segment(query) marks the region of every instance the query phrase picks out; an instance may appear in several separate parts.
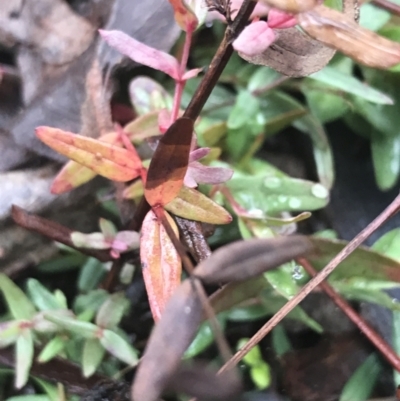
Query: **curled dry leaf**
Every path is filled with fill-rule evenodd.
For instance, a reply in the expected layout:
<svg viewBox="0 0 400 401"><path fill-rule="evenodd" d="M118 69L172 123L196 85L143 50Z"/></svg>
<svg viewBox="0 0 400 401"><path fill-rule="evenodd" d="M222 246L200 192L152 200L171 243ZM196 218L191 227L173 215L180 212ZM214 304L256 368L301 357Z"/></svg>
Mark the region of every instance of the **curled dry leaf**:
<svg viewBox="0 0 400 401"><path fill-rule="evenodd" d="M219 249L213 253L211 257L198 265L193 273L204 282L213 284L240 281L254 277L266 271L277 267L297 257L304 255L312 250L313 246L309 239L303 236L293 236L270 239L253 239L245 241L238 241Z"/></svg>
<svg viewBox="0 0 400 401"><path fill-rule="evenodd" d="M178 216L191 220L199 221L211 224L229 224L232 220L231 215L222 207L198 191L192 188L182 187L177 197L166 205L165 204L165 209Z"/></svg>
<svg viewBox="0 0 400 401"><path fill-rule="evenodd" d="M181 280L181 260L174 246L161 223L156 217L153 211L149 211L146 216L143 222L140 243L140 254L143 276L149 300L150 307L154 318L157 322L160 319L166 304L169 299L178 286ZM179 236L178 228L172 218L165 212L167 219L177 236Z"/></svg>
<svg viewBox="0 0 400 401"><path fill-rule="evenodd" d="M40 140L56 151L85 166L93 170L97 173L111 180L124 182L138 177L140 173L142 164L138 155L132 151L94 139L78 135L58 129L49 127L37 127L36 134Z"/></svg>
<svg viewBox="0 0 400 401"><path fill-rule="evenodd" d="M261 0L261 2L269 6L291 13L299 13L307 11L312 9L319 4L319 0Z"/></svg>
<svg viewBox="0 0 400 401"><path fill-rule="evenodd" d="M327 45L340 51L359 62L370 67L386 69L400 63L400 44L382 37L373 32L361 27L355 23L354 19L345 16L341 13L333 9L320 5L312 10L298 15L298 21L301 27L312 37Z"/></svg>
<svg viewBox="0 0 400 401"><path fill-rule="evenodd" d="M191 281L186 279L178 288L167 304L161 320L155 326L151 334L141 361L136 373L132 388L132 399L143 401L157 401L169 382L171 378L178 370L183 354L194 338L203 316L201 302ZM179 329L177 329L176 323L179 322Z"/></svg>
<svg viewBox="0 0 400 401"><path fill-rule="evenodd" d="M161 139L154 154L149 167L145 189L145 196L148 203L152 206L161 205L165 205L175 198L181 189L186 172L188 168L189 157L194 123L191 119L182 117L175 121L166 132Z"/></svg>

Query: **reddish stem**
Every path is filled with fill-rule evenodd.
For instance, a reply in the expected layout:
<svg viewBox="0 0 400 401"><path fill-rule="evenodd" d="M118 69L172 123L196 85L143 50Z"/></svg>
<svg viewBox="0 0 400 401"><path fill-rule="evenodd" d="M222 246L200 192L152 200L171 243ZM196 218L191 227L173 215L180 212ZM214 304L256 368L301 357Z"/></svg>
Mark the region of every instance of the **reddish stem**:
<svg viewBox="0 0 400 401"><path fill-rule="evenodd" d="M171 116L171 124L178 118L179 112L182 96L186 81L182 78L186 70L188 60L190 52L191 42L192 44L193 28L188 26L185 37L185 40L181 59L180 66L180 80L175 82L175 89L173 105Z"/></svg>
<svg viewBox="0 0 400 401"><path fill-rule="evenodd" d="M392 366L395 370L400 371L400 359L396 354L388 343L351 307L351 305L338 294L331 285L326 282L321 282L320 286L324 291L347 316L375 346ZM318 274L309 261L304 258L298 258L297 261L313 278Z"/></svg>

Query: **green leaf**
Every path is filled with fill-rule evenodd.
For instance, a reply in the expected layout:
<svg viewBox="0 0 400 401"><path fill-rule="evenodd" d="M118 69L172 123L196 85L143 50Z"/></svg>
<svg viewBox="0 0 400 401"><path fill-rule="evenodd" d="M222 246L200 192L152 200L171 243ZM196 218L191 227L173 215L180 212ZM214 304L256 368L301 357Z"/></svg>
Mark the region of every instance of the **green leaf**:
<svg viewBox="0 0 400 401"><path fill-rule="evenodd" d="M229 116L227 121L227 125L228 129L238 129L248 124L252 119L256 119L257 114L259 110L259 100L248 91L241 90L238 95L234 106ZM245 132L242 134L245 135Z"/></svg>
<svg viewBox="0 0 400 401"><path fill-rule="evenodd" d="M87 339L84 344L82 358L82 366L83 374L85 378L92 376L96 371L100 364L103 358L105 353L105 349L100 343L98 339Z"/></svg>
<svg viewBox="0 0 400 401"><path fill-rule="evenodd" d="M261 355L260 347L257 345L251 349L243 358L242 361L249 366L256 366L263 362L262 353ZM237 350L239 350L245 346L249 340L249 338L241 338L238 343L237 346Z"/></svg>
<svg viewBox="0 0 400 401"><path fill-rule="evenodd" d="M283 76L276 71L270 68L266 67L258 67L254 73L251 76L248 82L247 88L249 92L259 91L266 87L270 85Z"/></svg>
<svg viewBox="0 0 400 401"><path fill-rule="evenodd" d="M29 279L27 282L27 289L30 297L37 308L42 311L49 310L53 310L62 308L62 307L56 297L36 279Z"/></svg>
<svg viewBox="0 0 400 401"><path fill-rule="evenodd" d="M31 366L33 361L34 353L34 345L32 331L30 330L24 330L17 339L15 351L16 355L15 380L15 387L18 389L22 388L26 383L28 379Z"/></svg>
<svg viewBox="0 0 400 401"><path fill-rule="evenodd" d="M362 277L369 280L388 281L393 281L400 282L400 263L395 261L380 254L373 250L363 247L359 247L354 251L334 270L330 276L331 281L340 280L358 277ZM308 259L316 270L320 271L347 245L347 241L332 240L314 237L308 237L318 251L308 256Z"/></svg>
<svg viewBox="0 0 400 401"><path fill-rule="evenodd" d="M13 283L5 274L0 273L0 289L2 292L10 312L15 319L21 319L28 320L32 318L36 313L35 307L20 288Z"/></svg>
<svg viewBox="0 0 400 401"><path fill-rule="evenodd" d="M264 390L270 386L271 382L271 370L268 364L264 362L264 363L258 365L250 369L250 374L251 378L258 390Z"/></svg>
<svg viewBox="0 0 400 401"><path fill-rule="evenodd" d="M271 216L284 212L290 211L294 212L306 210L315 210L324 207L328 203L329 193L327 189L321 184L299 179L289 177L263 176L254 177L252 176L236 177L234 176L226 185L231 191L236 201L246 210L251 213L261 212Z"/></svg>
<svg viewBox="0 0 400 401"><path fill-rule="evenodd" d="M314 157L318 175L320 181L325 187L329 189L332 187L334 180L334 175L333 156L331 148L324 128L320 122L315 117L309 114L297 120L293 124L294 127L308 135L312 141Z"/></svg>
<svg viewBox="0 0 400 401"><path fill-rule="evenodd" d="M76 314L79 314L85 311L90 310L95 313L105 301L109 295L108 292L102 289L97 289L95 290L91 290L88 294L80 295L76 297L74 302L73 309Z"/></svg>
<svg viewBox="0 0 400 401"><path fill-rule="evenodd" d="M195 338L187 349L184 355L184 359L189 359L196 356L202 352L212 344L214 340L214 334L209 322L205 321L200 327ZM219 323L222 330L224 330L226 323L226 319L225 314L219 314L217 317Z"/></svg>
<svg viewBox="0 0 400 401"><path fill-rule="evenodd" d="M345 92L349 93L364 99L370 102L378 104L393 105L393 99L385 93L366 84L360 81L356 78L350 75L345 74L332 67L326 66L325 68L309 76L307 79L313 79Z"/></svg>
<svg viewBox="0 0 400 401"><path fill-rule="evenodd" d="M118 232L114 224L110 221L106 219L100 217L99 222L100 229L102 233L107 240L112 239L116 236L117 232Z"/></svg>
<svg viewBox="0 0 400 401"><path fill-rule="evenodd" d="M400 303L394 299L384 292L377 290L367 290L363 289L355 288L350 285L344 283L336 282L335 283L331 282L331 285L341 294L348 299L373 303L380 305L394 311L400 311Z"/></svg>
<svg viewBox="0 0 400 401"><path fill-rule="evenodd" d="M293 274L285 270L281 267L282 268L275 269L264 273L265 277L274 290L281 295L287 299L291 299L294 296L300 291L300 287L298 286L296 282L293 278Z"/></svg>
<svg viewBox="0 0 400 401"><path fill-rule="evenodd" d="M155 136L160 135L158 123L158 119L159 111L154 111L141 116L140 116L128 124L124 128L124 132L128 135L130 140L136 145L138 145L148 138Z"/></svg>
<svg viewBox="0 0 400 401"><path fill-rule="evenodd" d="M0 348L4 348L10 345L15 342L18 338L22 330L22 327L28 322L21 320L13 320L15 321L1 322L0 325Z"/></svg>
<svg viewBox="0 0 400 401"><path fill-rule="evenodd" d="M101 345L110 353L122 361L129 365L134 366L138 363L137 351L120 336L116 333L110 330L104 330L100 340Z"/></svg>
<svg viewBox="0 0 400 401"><path fill-rule="evenodd" d="M106 299L99 309L96 316L96 325L103 328L113 328L118 325L128 307L129 307L129 303L123 292L119 292L111 295Z"/></svg>
<svg viewBox="0 0 400 401"><path fill-rule="evenodd" d="M371 248L372 249L384 255L400 262L400 228L396 228L388 232L381 237L375 242Z"/></svg>
<svg viewBox="0 0 400 401"><path fill-rule="evenodd" d="M281 91L272 91L261 95L260 100L261 101L260 106L264 123L266 136L271 136L288 126L300 117L304 116L307 112L306 108L300 103L292 97Z"/></svg>
<svg viewBox="0 0 400 401"><path fill-rule="evenodd" d="M371 354L353 374L343 388L339 401L361 401L368 400L377 381L382 368L380 361L376 354Z"/></svg>
<svg viewBox="0 0 400 401"><path fill-rule="evenodd" d="M33 380L37 383L39 387L41 387L51 401L63 401L62 399L60 400L60 395L57 387L52 384L49 383L44 380L38 379L40 378L33 377Z"/></svg>
<svg viewBox="0 0 400 401"><path fill-rule="evenodd" d="M280 357L292 350L292 346L283 326L279 324L272 330L271 334L272 336L272 346L277 356Z"/></svg>
<svg viewBox="0 0 400 401"><path fill-rule="evenodd" d="M388 11L369 3L366 3L361 5L360 12L360 19L359 24L363 27L367 29L372 31L376 31L383 27L390 19L392 15Z"/></svg>
<svg viewBox="0 0 400 401"><path fill-rule="evenodd" d="M99 329L97 326L91 323L81 321L76 319L76 318L58 315L57 314L49 312L45 314L45 318L50 321L56 324L69 332L76 334L85 338L94 338Z"/></svg>
<svg viewBox="0 0 400 401"><path fill-rule="evenodd" d="M371 143L372 157L376 181L380 189L384 191L393 188L400 176L400 132L395 136L386 136L377 132L371 139Z"/></svg>
<svg viewBox="0 0 400 401"><path fill-rule="evenodd" d="M65 348L67 339L63 336L56 336L48 342L44 348L43 348L38 357L38 361L42 363L47 362L55 357L61 353L64 349Z"/></svg>
<svg viewBox="0 0 400 401"><path fill-rule="evenodd" d="M392 338L393 348L397 355L400 355L400 312L398 312L394 311L392 315L393 315L393 329ZM395 369L393 369L394 375L394 381L395 385L399 385L400 383L400 372L399 372Z"/></svg>
<svg viewBox="0 0 400 401"><path fill-rule="evenodd" d="M94 258L91 257L87 259L87 261L82 267L79 275L78 282L78 287L79 291L83 292L87 292L93 290L98 287L100 282L106 274L106 270L103 263Z"/></svg>
<svg viewBox="0 0 400 401"><path fill-rule="evenodd" d="M35 269L41 272L48 273L56 273L63 272L76 269L82 266L82 265L86 260L86 256L82 254L67 254L69 255L64 255L39 264Z"/></svg>
<svg viewBox="0 0 400 401"><path fill-rule="evenodd" d="M195 189L189 188L183 186L180 191L177 197L175 198L165 206L166 210L178 216L188 219L213 224L226 224L231 222L232 218L228 212L221 206L216 203L212 200Z"/></svg>

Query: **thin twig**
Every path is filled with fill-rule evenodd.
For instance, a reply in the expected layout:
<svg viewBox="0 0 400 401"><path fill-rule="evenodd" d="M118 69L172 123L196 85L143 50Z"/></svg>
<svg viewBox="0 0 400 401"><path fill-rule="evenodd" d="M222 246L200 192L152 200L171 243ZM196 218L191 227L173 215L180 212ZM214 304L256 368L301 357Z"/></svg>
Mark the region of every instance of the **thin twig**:
<svg viewBox="0 0 400 401"><path fill-rule="evenodd" d="M310 293L325 280L334 269L371 235L377 229L400 210L400 195L398 195L390 205L372 222L363 230L339 252L323 270L306 284L297 295L288 301L241 349L226 363L222 367L219 371L220 373L235 366L252 348L256 345L291 311Z"/></svg>
<svg viewBox="0 0 400 401"><path fill-rule="evenodd" d="M349 303L340 296L331 285L326 282L322 282L320 286L325 292L359 329L375 346L392 366L395 370L400 371L400 359L393 350L391 346L387 342L354 310ZM309 261L304 258L298 258L298 263L303 266L306 271L313 277L314 277L318 274Z"/></svg>
<svg viewBox="0 0 400 401"><path fill-rule="evenodd" d="M373 0L372 3L377 6L390 12L395 15L400 16L400 5L394 3L388 0Z"/></svg>

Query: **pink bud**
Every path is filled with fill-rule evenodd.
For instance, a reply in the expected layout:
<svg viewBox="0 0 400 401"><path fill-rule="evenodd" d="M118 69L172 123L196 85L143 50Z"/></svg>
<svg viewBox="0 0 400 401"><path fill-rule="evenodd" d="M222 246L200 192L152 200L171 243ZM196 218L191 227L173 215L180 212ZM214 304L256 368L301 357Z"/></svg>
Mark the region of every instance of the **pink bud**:
<svg viewBox="0 0 400 401"><path fill-rule="evenodd" d="M268 24L270 28L277 29L289 28L295 26L297 23L296 19L293 14L290 14L275 8L271 8L271 9L268 14Z"/></svg>
<svg viewBox="0 0 400 401"><path fill-rule="evenodd" d="M262 21L258 21L252 23L246 27L236 40L232 43L235 50L241 53L250 57L261 53L265 51L274 41L276 37L273 31L266 22Z"/></svg>

